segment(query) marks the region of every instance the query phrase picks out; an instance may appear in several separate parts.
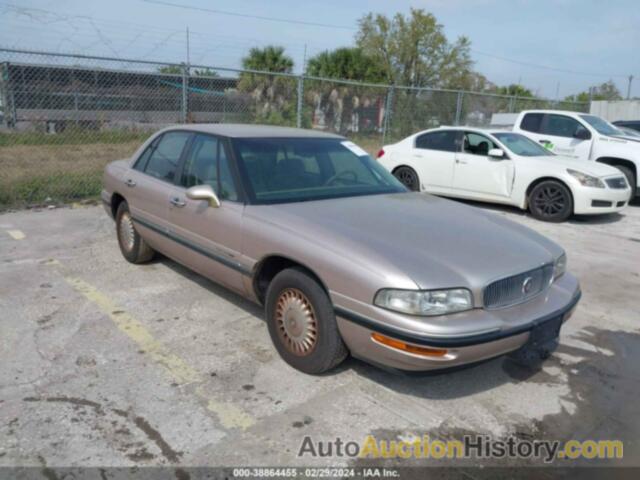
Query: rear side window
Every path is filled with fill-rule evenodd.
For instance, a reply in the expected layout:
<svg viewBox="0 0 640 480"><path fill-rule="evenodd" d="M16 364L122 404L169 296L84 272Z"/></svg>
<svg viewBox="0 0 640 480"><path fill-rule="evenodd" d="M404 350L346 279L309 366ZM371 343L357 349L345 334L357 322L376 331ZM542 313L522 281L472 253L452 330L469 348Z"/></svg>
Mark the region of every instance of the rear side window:
<svg viewBox="0 0 640 480"><path fill-rule="evenodd" d="M542 125L541 132L545 134L562 137L574 137L575 134L579 129L584 128L578 121L570 117L562 115L548 114L545 119Z"/></svg>
<svg viewBox="0 0 640 480"><path fill-rule="evenodd" d="M416 148L421 149L455 152L458 148L458 143L457 141L462 132L451 130L444 130L424 134L416 138L415 144Z"/></svg>
<svg viewBox="0 0 640 480"><path fill-rule="evenodd" d="M537 113L527 113L524 117L521 123L520 128L523 130L536 133L540 132L541 124L542 124L543 114Z"/></svg>
<svg viewBox="0 0 640 480"><path fill-rule="evenodd" d="M163 135L156 147L150 155L145 170L147 174L168 182L173 182L182 152L190 136L189 132L168 132Z"/></svg>

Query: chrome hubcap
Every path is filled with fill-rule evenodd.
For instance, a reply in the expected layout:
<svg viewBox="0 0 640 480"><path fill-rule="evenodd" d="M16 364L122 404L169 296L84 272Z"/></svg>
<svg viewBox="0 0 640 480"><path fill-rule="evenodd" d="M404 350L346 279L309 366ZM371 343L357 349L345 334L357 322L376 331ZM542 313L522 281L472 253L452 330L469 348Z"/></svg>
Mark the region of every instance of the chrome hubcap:
<svg viewBox="0 0 640 480"><path fill-rule="evenodd" d="M276 302L275 313L277 332L286 348L292 353L299 356L305 356L311 353L315 348L317 341L317 323L315 313L311 304L307 298L300 290L290 288L283 291Z"/></svg>
<svg viewBox="0 0 640 480"><path fill-rule="evenodd" d="M122 246L128 251L132 250L134 246L135 236L135 232L132 219L129 213L125 212L121 217L119 225L119 235Z"/></svg>

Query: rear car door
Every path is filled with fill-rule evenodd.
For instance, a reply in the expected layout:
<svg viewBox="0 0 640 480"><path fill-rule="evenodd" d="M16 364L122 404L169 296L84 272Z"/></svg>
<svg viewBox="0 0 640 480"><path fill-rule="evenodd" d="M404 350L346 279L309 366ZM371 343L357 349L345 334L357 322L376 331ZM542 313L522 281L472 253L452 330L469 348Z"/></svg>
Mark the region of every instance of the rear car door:
<svg viewBox="0 0 640 480"><path fill-rule="evenodd" d="M136 225L156 234L167 231L169 227L168 215L169 211L169 202L181 157L191 137L191 133L184 131L169 131L156 138L139 157L133 167L124 175L125 189L125 194L132 217L136 223Z"/></svg>
<svg viewBox="0 0 640 480"><path fill-rule="evenodd" d="M412 151L412 164L417 172L421 183L429 192L448 191L452 186L453 174L456 151L460 145L461 131L455 130L442 129L417 136Z"/></svg>
<svg viewBox="0 0 640 480"><path fill-rule="evenodd" d="M171 255L194 270L238 292L245 293L243 278L250 273L241 257L242 245L243 213L244 207L238 186L238 179L230 159L226 140L209 134L196 134L193 139L185 156L178 180L172 190L169 201L169 215L171 234L174 239ZM220 199L220 208L211 207L206 200L193 200L186 197L186 189L199 185L210 185Z"/></svg>
<svg viewBox="0 0 640 480"><path fill-rule="evenodd" d="M585 160L589 160L592 141L592 136L588 128L577 120L567 115L557 114L528 113L523 118L520 127L526 134L556 154ZM581 132L588 138L579 138Z"/></svg>
<svg viewBox="0 0 640 480"><path fill-rule="evenodd" d="M453 188L464 193L478 198L491 197L509 197L512 190L514 175L514 163L506 157L498 158L493 158L488 155L489 150L499 147L488 137L479 133L465 131L461 149L456 155L454 173Z"/></svg>

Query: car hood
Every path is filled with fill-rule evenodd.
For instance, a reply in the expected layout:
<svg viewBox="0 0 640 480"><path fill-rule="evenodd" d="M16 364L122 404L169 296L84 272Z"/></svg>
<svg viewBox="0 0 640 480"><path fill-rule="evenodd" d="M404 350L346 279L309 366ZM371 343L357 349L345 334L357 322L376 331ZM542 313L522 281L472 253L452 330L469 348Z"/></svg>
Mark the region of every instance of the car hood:
<svg viewBox="0 0 640 480"><path fill-rule="evenodd" d="M414 193L377 195L274 205L262 208L262 218L285 228L317 247L324 247L348 267L349 262L366 263L382 271L391 271L408 276L419 288L428 289L451 287L481 288L493 280L525 271L550 262L562 253L562 249L550 240L527 228L477 208L426 194Z"/></svg>
<svg viewBox="0 0 640 480"><path fill-rule="evenodd" d="M573 169L596 177L606 177L614 175L621 175L621 171L614 167L599 162L582 160L560 155L553 155L555 156L522 157L525 161L535 160L533 161L541 162L546 165L552 165L553 168L562 167Z"/></svg>

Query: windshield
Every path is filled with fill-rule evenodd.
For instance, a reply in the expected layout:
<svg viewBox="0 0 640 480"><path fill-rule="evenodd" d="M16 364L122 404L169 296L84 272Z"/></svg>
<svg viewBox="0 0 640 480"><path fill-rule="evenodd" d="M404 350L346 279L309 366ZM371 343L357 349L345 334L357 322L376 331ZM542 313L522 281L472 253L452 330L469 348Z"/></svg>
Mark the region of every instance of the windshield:
<svg viewBox="0 0 640 480"><path fill-rule="evenodd" d="M624 135L624 133L613 125L601 118L593 115L580 115L580 117L590 125L598 132L603 135L614 136Z"/></svg>
<svg viewBox="0 0 640 480"><path fill-rule="evenodd" d="M499 133L494 133L493 136L501 142L505 147L516 155L528 157L541 156L554 156L551 152L542 146L523 135L515 133L501 132Z"/></svg>
<svg viewBox="0 0 640 480"><path fill-rule="evenodd" d="M362 195L403 192L408 191L399 181L363 150L351 142L339 139L295 138L242 138L233 140L234 147L247 188L253 203L282 203L323 199Z"/></svg>

